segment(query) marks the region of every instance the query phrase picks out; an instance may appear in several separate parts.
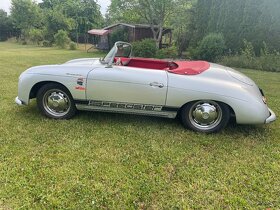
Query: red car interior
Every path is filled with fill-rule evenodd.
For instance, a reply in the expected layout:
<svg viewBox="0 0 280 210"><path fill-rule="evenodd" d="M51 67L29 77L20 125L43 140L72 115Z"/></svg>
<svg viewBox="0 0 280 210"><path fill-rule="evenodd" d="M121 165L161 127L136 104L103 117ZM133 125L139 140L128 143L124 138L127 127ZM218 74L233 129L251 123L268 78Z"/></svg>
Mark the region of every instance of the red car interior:
<svg viewBox="0 0 280 210"><path fill-rule="evenodd" d="M153 59L139 58L129 58L119 57L119 58L115 58L115 62L117 62L120 58L120 65L131 67L149 69L159 70L163 70L167 71L171 73L185 75L196 75L201 73L205 71L210 68L210 64L208 62L204 61L175 61L175 62L160 60Z"/></svg>

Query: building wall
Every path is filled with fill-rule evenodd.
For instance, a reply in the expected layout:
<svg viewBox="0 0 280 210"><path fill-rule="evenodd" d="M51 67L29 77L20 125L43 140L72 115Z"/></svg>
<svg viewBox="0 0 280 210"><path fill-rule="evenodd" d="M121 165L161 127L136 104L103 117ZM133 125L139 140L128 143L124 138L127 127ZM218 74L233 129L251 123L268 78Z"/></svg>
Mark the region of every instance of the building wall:
<svg viewBox="0 0 280 210"><path fill-rule="evenodd" d="M106 35L102 36L100 36L99 41L97 47L98 49L103 50L108 50L109 48L108 36Z"/></svg>
<svg viewBox="0 0 280 210"><path fill-rule="evenodd" d="M149 28L136 28L135 31L135 39L136 41L148 38L153 38L153 34L151 29Z"/></svg>

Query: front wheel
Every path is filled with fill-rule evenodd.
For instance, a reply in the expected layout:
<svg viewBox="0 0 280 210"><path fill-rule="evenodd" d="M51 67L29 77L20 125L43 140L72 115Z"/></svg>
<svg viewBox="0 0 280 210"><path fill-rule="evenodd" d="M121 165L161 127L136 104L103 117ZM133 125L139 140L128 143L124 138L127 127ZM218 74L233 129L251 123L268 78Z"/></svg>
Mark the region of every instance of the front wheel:
<svg viewBox="0 0 280 210"><path fill-rule="evenodd" d="M181 115L181 120L184 126L198 132L210 133L217 132L224 128L228 123L230 118L230 112L229 108L226 104L213 101L195 101L197 102L192 102L187 104L182 108Z"/></svg>
<svg viewBox="0 0 280 210"><path fill-rule="evenodd" d="M59 84L54 83L50 83L45 85L40 88L37 94L37 105L42 114L50 118L57 119L69 119L74 116L76 112L76 108L72 97L69 91L63 86Z"/></svg>

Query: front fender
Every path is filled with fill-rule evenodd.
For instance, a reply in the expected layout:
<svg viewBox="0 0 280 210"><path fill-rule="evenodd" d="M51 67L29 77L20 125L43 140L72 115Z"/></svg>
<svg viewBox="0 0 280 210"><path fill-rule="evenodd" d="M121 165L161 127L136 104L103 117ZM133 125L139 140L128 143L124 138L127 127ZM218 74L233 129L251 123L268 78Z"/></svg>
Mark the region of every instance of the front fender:
<svg viewBox="0 0 280 210"><path fill-rule="evenodd" d="M74 99L79 99L81 100L86 99L86 78L81 77L63 76L49 75L45 75L28 73L24 73L20 76L19 80L18 89L18 98L24 105L28 105L29 103L31 90L36 84L44 82L55 82L64 85L69 91ZM78 80L83 82L81 86L81 83L77 84Z"/></svg>

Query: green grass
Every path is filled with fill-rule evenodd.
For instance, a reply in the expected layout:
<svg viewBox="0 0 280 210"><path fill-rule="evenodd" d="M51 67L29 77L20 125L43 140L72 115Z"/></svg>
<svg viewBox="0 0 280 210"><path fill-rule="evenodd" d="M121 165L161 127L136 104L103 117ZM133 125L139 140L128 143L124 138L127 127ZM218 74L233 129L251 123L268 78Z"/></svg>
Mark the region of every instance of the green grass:
<svg viewBox="0 0 280 210"><path fill-rule="evenodd" d="M280 121L265 126L243 126L231 125L219 134L205 135L185 130L177 120L127 115L90 112L80 112L74 119L66 121L58 121L45 118L39 114L35 101L26 107L17 107L14 102L17 91L18 75L27 68L35 65L61 63L73 58L99 56L78 51L61 50L18 45L9 43L0 43L0 192L0 209L243 209L280 209ZM279 116L280 110L280 74L248 70L241 70L259 84L264 90L269 100L269 105Z"/></svg>

